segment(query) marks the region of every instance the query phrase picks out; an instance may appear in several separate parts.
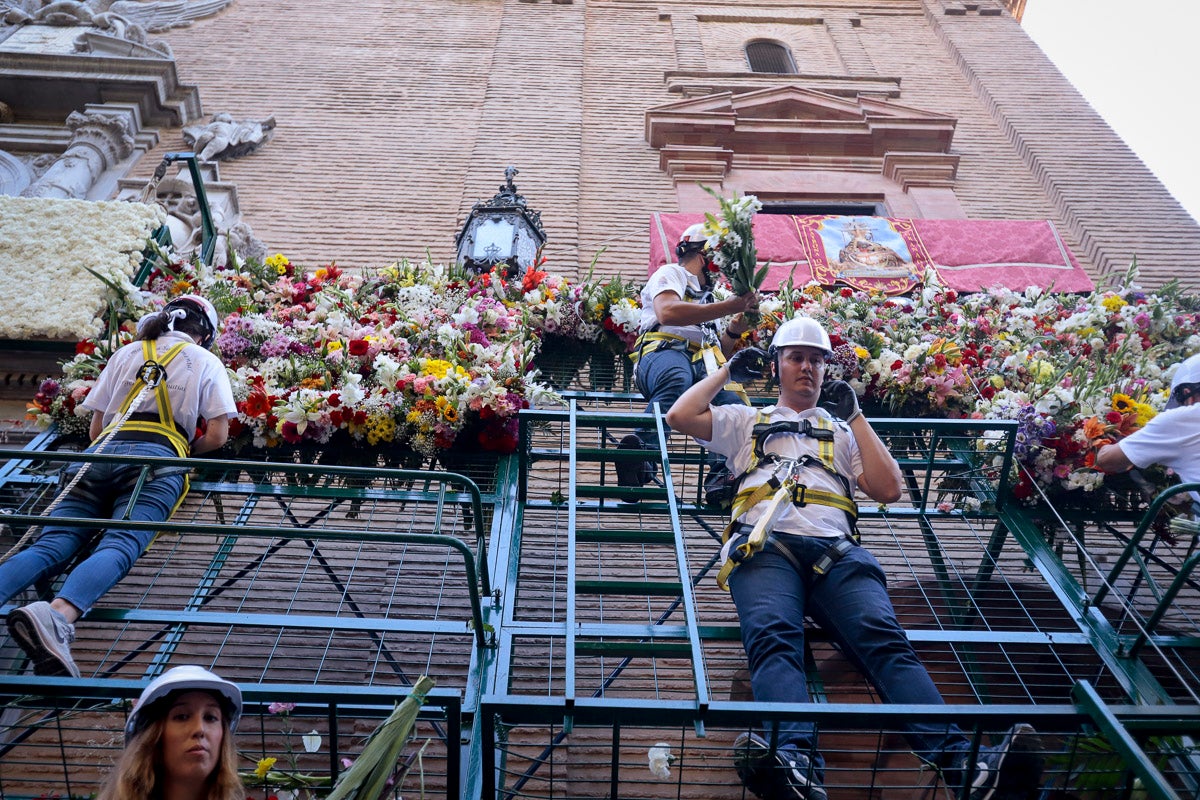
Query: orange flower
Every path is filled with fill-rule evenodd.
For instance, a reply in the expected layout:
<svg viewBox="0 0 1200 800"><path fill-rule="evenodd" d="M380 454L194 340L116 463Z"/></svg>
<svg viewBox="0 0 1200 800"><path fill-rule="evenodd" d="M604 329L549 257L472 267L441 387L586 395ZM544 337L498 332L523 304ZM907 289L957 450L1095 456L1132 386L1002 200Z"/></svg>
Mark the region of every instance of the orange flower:
<svg viewBox="0 0 1200 800"><path fill-rule="evenodd" d="M1090 440L1094 440L1106 434L1107 430L1107 425L1096 417L1092 417L1084 422L1083 427L1084 435Z"/></svg>

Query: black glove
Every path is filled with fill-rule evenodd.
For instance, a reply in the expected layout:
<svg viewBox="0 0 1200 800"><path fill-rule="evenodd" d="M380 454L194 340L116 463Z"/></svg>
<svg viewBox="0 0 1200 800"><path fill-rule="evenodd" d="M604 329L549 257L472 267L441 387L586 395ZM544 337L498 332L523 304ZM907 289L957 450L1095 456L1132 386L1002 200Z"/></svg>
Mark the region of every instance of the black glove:
<svg viewBox="0 0 1200 800"><path fill-rule="evenodd" d="M819 406L834 416L843 420L848 423L861 414L856 393L846 381L836 380L824 384L820 395Z"/></svg>
<svg viewBox="0 0 1200 800"><path fill-rule="evenodd" d="M732 381L740 383L762 377L769 359L768 354L763 349L756 347L747 347L736 352L730 357L727 363Z"/></svg>

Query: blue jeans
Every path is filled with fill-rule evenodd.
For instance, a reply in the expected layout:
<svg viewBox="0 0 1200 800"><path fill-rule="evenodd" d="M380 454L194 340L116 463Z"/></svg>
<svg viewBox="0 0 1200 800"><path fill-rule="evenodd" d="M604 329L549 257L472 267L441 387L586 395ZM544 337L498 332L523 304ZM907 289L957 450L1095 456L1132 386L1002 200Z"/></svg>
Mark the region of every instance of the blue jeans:
<svg viewBox="0 0 1200 800"><path fill-rule="evenodd" d="M635 386L648 402L644 413L653 413L654 404L658 403L664 415L686 390L690 388L703 374L703 362L692 362L690 353L676 348L669 348L647 353L640 358L635 375ZM738 404L742 403L741 397L730 391L722 390L713 398L712 405Z"/></svg>
<svg viewBox="0 0 1200 800"><path fill-rule="evenodd" d="M85 612L127 573L155 536L155 530L124 530L114 527L104 531L92 553L67 576L57 596ZM7 603L14 595L42 579L58 575L97 534L99 529L58 526L49 521L35 542L0 566L0 605ZM139 469L137 465L93 463L75 491L63 498L47 519L58 517L102 519L120 519L126 510ZM178 471L156 476L146 481L128 518L139 521L165 521L183 492L185 472ZM151 442L115 441L106 446L104 454L173 457L177 454L167 446Z"/></svg>
<svg viewBox="0 0 1200 800"><path fill-rule="evenodd" d="M774 537L780 546L787 547L803 569L801 573L771 545L734 569L728 582L739 616L743 644L748 657L755 701L778 703L803 703L809 701L804 663L804 621L806 614L832 636L842 650L876 688L885 704L944 704L944 700L899 623L887 592L885 572L872 554L861 546L855 546L822 577L810 569L835 539L780 534ZM941 723L927 724L916 720L906 723L905 735L917 754L933 762L944 762L943 755L966 748L969 742L958 728ZM810 754L819 775L824 761L815 751L816 733L812 723L787 721L779 723L779 743Z"/></svg>

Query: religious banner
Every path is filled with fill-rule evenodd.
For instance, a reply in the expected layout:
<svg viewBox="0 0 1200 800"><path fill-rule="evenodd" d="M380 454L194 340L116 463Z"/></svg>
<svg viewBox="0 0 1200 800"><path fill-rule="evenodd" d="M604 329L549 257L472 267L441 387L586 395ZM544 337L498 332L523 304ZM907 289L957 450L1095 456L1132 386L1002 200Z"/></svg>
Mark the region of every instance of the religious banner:
<svg viewBox="0 0 1200 800"><path fill-rule="evenodd" d="M813 281L830 286L839 284L893 295L907 293L924 281L930 271L943 286L964 292L983 291L995 287L1023 290L1029 286L1063 292L1089 292L1096 288L1049 220L951 220L907 219L863 216L783 215L758 213L753 220L759 265L770 264L763 290L773 290L790 281L799 287ZM704 220L702 215L655 213L652 217L649 272L674 259L674 246L685 227Z"/></svg>

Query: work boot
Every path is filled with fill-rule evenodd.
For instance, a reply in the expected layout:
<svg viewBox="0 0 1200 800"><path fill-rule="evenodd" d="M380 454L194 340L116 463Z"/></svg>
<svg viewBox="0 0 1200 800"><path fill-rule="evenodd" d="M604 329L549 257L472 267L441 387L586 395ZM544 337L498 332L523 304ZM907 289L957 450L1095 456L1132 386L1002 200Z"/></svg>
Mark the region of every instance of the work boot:
<svg viewBox="0 0 1200 800"><path fill-rule="evenodd" d="M11 611L7 617L7 626L12 637L31 660L36 675L80 677L80 673L72 658L69 645L75 640L74 626L47 602L38 601Z"/></svg>
<svg viewBox="0 0 1200 800"><path fill-rule="evenodd" d="M999 745L981 747L973 766L968 763L969 752L960 752L953 756L948 767L943 770L945 782L959 800L1021 800L1035 797L1040 787L1044 758L1041 752L1041 741L1034 728L1027 724L1017 724L1010 729ZM970 785L965 790L963 785L970 771Z"/></svg>
<svg viewBox="0 0 1200 800"><path fill-rule="evenodd" d="M615 468L618 486L633 488L639 488L653 481L654 477L654 465L648 461L619 460L615 462ZM622 438L618 445L618 450L641 450L647 447L639 435L631 433ZM620 498L625 502L638 502L639 498L635 495L627 495Z"/></svg>
<svg viewBox="0 0 1200 800"><path fill-rule="evenodd" d="M744 786L762 800L827 800L827 796L813 767L810 758L793 747L785 745L772 753L769 744L755 733L747 732L739 735L734 743L734 766Z"/></svg>

